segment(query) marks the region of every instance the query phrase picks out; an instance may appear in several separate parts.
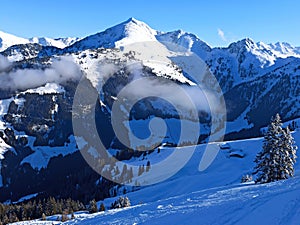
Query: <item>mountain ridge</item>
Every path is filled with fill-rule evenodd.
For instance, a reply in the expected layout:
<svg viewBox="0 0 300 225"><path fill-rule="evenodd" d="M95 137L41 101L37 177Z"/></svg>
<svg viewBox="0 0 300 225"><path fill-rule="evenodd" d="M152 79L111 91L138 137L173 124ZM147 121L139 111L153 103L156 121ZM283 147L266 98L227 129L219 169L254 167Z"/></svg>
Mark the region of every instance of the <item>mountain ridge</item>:
<svg viewBox="0 0 300 225"><path fill-rule="evenodd" d="M275 51L279 56L295 56L300 57L300 47L295 47L286 42L281 42L266 44L260 41L255 43L251 38L246 38L232 42L226 47L212 47L202 40L196 35L182 30L168 31L159 31L152 28L147 24L132 17L125 21L104 30L91 35L89 35L83 38L74 38L70 37L60 38L35 37L29 38L24 38L0 31L1 47L0 52L14 45L23 44L36 43L45 46L51 46L61 48L66 48L73 45L77 42L85 41L88 39L103 39L102 35L109 33L110 31L117 30L112 38L109 42L101 44L97 46L91 46L89 47L117 47L125 44L129 44L132 42L120 42L122 39L136 35L138 38L132 41L153 41L157 39L163 41L181 42L184 37L188 37L194 40L201 42L203 47L207 50L212 49L221 49L230 48L233 44L237 45L242 44L240 47L246 46L249 50L253 46L260 48L264 48ZM139 38L142 36L137 32L143 30L141 29L147 30L143 33L147 35L149 39L145 38ZM190 49L190 43L180 43L183 47ZM142 30L136 30L133 28L139 28ZM119 42L115 46L113 42L117 42ZM10 43L5 43L6 40ZM168 38L161 38L165 36ZM156 39L153 39L155 35ZM9 42L8 39L12 39Z"/></svg>

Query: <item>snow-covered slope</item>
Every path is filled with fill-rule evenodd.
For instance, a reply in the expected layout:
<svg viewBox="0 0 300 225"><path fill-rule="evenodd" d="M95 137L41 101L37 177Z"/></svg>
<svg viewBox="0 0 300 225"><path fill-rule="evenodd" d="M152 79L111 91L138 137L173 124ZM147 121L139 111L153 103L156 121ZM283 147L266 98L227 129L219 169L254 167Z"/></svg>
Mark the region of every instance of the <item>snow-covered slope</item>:
<svg viewBox="0 0 300 225"><path fill-rule="evenodd" d="M66 38L56 38L56 39L44 37L35 37L27 39L25 38L17 37L17 36L0 31L0 52L1 52L10 47L14 45L24 44L28 44L30 43L34 44L39 44L43 46L53 46L61 49L66 47L81 39L77 38L68 37Z"/></svg>
<svg viewBox="0 0 300 225"><path fill-rule="evenodd" d="M35 38L30 38L29 41L31 43L35 43L39 44L43 46L52 46L63 49L64 48L71 45L77 41L81 39L77 38L73 38L71 37L63 38L58 38L52 39L54 38L40 37L33 37Z"/></svg>
<svg viewBox="0 0 300 225"><path fill-rule="evenodd" d="M5 32L0 31L0 52L11 46L18 44L24 44L29 43L29 40L24 38L17 37L13 35L5 33Z"/></svg>
<svg viewBox="0 0 300 225"><path fill-rule="evenodd" d="M243 175L251 173L254 165L253 161L257 152L261 150L262 144L262 138L226 142L230 149L222 149L213 163L206 171L198 172L198 165L204 151L205 145L198 146L193 156L186 166L171 178L161 183L152 186L144 187L139 190L127 194L133 205L128 208L111 210L94 214L80 213L75 214L76 218L63 224L165 224L169 223L174 224L235 224L297 224L300 218L299 204L300 174L300 164L296 163L296 172L295 177L288 180L270 183L261 185L250 182L242 184L240 180ZM159 153L155 152L147 156L145 161L157 162L169 150L165 149ZM244 158L230 157L230 152L241 150L245 156ZM300 132L298 129L293 135L298 145L300 141ZM104 204L108 207L116 198L105 199ZM49 224L53 221L44 222L40 221L34 221L38 224ZM17 223L20 224L29 224L32 222ZM212 145L218 145L221 143L212 143Z"/></svg>
<svg viewBox="0 0 300 225"><path fill-rule="evenodd" d="M180 46L184 48L184 50L188 50L197 54L200 58L205 59L210 51L211 51L211 47L207 45L204 41L200 40L196 35L182 31L183 30L179 30L177 31L169 32L165 33L163 32L158 33L156 37L158 41L159 41L165 44L167 46L171 48L170 43L174 44L174 46ZM175 49L170 48L174 51ZM181 49L176 49L179 50Z"/></svg>
<svg viewBox="0 0 300 225"><path fill-rule="evenodd" d="M263 185L234 185L227 187L222 187L207 189L160 200L155 202L145 203L128 208L117 210L112 210L104 213L100 213L93 215L78 215L77 219L64 223L67 224L120 224L203 224L208 224L212 225L225 224L241 224L245 225L258 224L271 224L275 225L284 224L297 224L300 218L299 205L299 197L300 179L297 177L294 179Z"/></svg>
<svg viewBox="0 0 300 225"><path fill-rule="evenodd" d="M263 47L273 52L273 54L277 56L278 57L285 58L291 56L299 57L300 53L300 49L299 47L295 47L288 43L284 42L278 42L274 44L270 44L266 46L264 45ZM258 42L257 44L260 48L260 44L263 42Z"/></svg>

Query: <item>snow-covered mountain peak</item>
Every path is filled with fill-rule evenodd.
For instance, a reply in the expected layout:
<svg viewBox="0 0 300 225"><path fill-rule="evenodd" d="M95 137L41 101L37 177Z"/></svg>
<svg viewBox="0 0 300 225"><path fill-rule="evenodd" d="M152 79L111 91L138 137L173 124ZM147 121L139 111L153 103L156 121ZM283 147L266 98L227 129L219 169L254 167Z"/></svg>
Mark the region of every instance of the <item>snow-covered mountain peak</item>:
<svg viewBox="0 0 300 225"><path fill-rule="evenodd" d="M278 58L282 58L293 57L300 58L300 48L295 47L288 43L284 42L278 42L274 44L266 44L262 42L258 42L257 45L257 49L258 47L259 51L267 53L275 59Z"/></svg>
<svg viewBox="0 0 300 225"><path fill-rule="evenodd" d="M133 27L137 27L136 28L148 30L148 32L154 34L154 36L157 32L151 28L147 24L132 17L127 20L108 29L116 30L120 29L124 31L125 32L129 29Z"/></svg>
<svg viewBox="0 0 300 225"><path fill-rule="evenodd" d="M290 44L286 42L277 42L274 44L270 44L273 46L278 49L285 49L285 50L289 49L293 49L294 47Z"/></svg>
<svg viewBox="0 0 300 225"><path fill-rule="evenodd" d="M134 18L129 18L129 19L106 30L87 37L77 42L71 46L68 50L72 52L73 51L80 51L88 49L92 49L104 47L105 48L112 48L119 47L139 42L152 41L156 41L156 37L157 31L149 27L146 23L139 21Z"/></svg>
<svg viewBox="0 0 300 225"><path fill-rule="evenodd" d="M274 44L269 44L270 47L277 52L283 55L289 56L293 56L300 55L300 51L299 48L296 48L290 44L286 42L278 42Z"/></svg>
<svg viewBox="0 0 300 225"><path fill-rule="evenodd" d="M250 47L251 46L255 45L255 43L253 39L247 37L247 38L242 39L241 42L243 42L248 46Z"/></svg>
<svg viewBox="0 0 300 225"><path fill-rule="evenodd" d="M136 24L142 24L143 23L144 25L144 22L140 21L133 17L130 17L130 18L122 23L127 24L131 22L132 22Z"/></svg>
<svg viewBox="0 0 300 225"><path fill-rule="evenodd" d="M300 53L299 48L296 48L291 45L287 43L266 44L262 42L254 42L251 38L246 38L239 41L232 43L226 48L233 57L237 57L239 63L243 64L246 70L247 70L251 67L259 69L260 68L266 68L271 66L275 64L275 62L279 59L291 57L295 57L300 58ZM255 72L256 73L259 71Z"/></svg>
<svg viewBox="0 0 300 225"><path fill-rule="evenodd" d="M232 53L236 53L236 54L240 52L242 50L251 51L251 49L253 49L257 48L257 46L255 42L251 39L250 38L246 38L241 40L240 40L236 42L231 43L228 47L229 51Z"/></svg>
<svg viewBox="0 0 300 225"><path fill-rule="evenodd" d="M265 44L265 43L260 41L260 42L255 43L252 39L248 38L246 38L239 41L232 43L228 46L229 51L232 53L236 53L236 54L242 51L245 51L250 52L260 57L262 56L264 59L264 56L273 57L273 62L277 58L286 58L292 56L296 57L300 57L300 49L296 47L294 47L290 44L285 42L278 42L274 44Z"/></svg>
<svg viewBox="0 0 300 225"><path fill-rule="evenodd" d="M24 44L29 43L29 40L24 38L21 38L11 34L6 33L2 31L0 31L0 52L13 45L18 44Z"/></svg>
<svg viewBox="0 0 300 225"><path fill-rule="evenodd" d="M124 38L115 42L115 47L123 46L137 42L148 41L156 41L155 35L157 34L157 31L151 28L145 23L137 20L133 18L131 18L126 21L112 28L116 33L120 32L123 37Z"/></svg>
<svg viewBox="0 0 300 225"><path fill-rule="evenodd" d="M241 47L241 48L244 47L248 50L250 50L254 48L257 48L257 46L255 42L250 38L245 38L237 42L237 45Z"/></svg>
<svg viewBox="0 0 300 225"><path fill-rule="evenodd" d="M178 50L180 50L176 47L177 45L182 47L186 50L193 52L199 56L200 58L204 59L206 58L208 53L212 50L210 46L195 35L191 33L186 32L182 30L175 30L177 31L165 32L167 33L161 32L156 35L157 40L165 44L170 48L172 49L172 47L168 44L170 43L174 44L173 49L174 47Z"/></svg>

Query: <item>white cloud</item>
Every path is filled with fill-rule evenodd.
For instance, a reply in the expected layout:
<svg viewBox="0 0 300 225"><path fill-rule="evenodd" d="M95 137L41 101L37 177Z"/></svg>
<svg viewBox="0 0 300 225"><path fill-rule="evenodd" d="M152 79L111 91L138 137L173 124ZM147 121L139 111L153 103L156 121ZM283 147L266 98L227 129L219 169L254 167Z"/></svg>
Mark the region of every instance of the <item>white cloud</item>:
<svg viewBox="0 0 300 225"><path fill-rule="evenodd" d="M66 57L62 57L53 61L52 65L48 68L43 70L41 69L19 69L6 72L4 70L11 65L4 57L0 57L0 89L25 90L38 87L52 82L58 83L62 83L69 80L79 80L81 76L81 72L79 67L70 58Z"/></svg>
<svg viewBox="0 0 300 225"><path fill-rule="evenodd" d="M0 72L7 70L11 65L11 61L10 63L9 60L5 57L1 55L0 56Z"/></svg>
<svg viewBox="0 0 300 225"><path fill-rule="evenodd" d="M225 34L223 30L219 28L218 28L217 32L218 30L218 35L223 41L227 41L227 37L226 39Z"/></svg>

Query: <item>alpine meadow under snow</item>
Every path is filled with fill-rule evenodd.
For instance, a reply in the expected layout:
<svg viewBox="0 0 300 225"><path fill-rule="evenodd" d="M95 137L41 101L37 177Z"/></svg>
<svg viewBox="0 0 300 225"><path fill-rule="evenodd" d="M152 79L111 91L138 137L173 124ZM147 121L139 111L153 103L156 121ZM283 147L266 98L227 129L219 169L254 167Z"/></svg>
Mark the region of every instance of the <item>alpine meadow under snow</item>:
<svg viewBox="0 0 300 225"><path fill-rule="evenodd" d="M267 44L246 38L223 48L212 48L193 34L180 30L168 32L157 31L143 22L131 18L126 21L99 33L82 38L20 38L0 31L0 223L15 222L19 224L254 224L297 224L300 220L300 167L297 159L300 140L300 48L284 43ZM97 142L101 141L102 152ZM164 167L157 170L161 162ZM174 160L163 164L170 158Z"/></svg>

